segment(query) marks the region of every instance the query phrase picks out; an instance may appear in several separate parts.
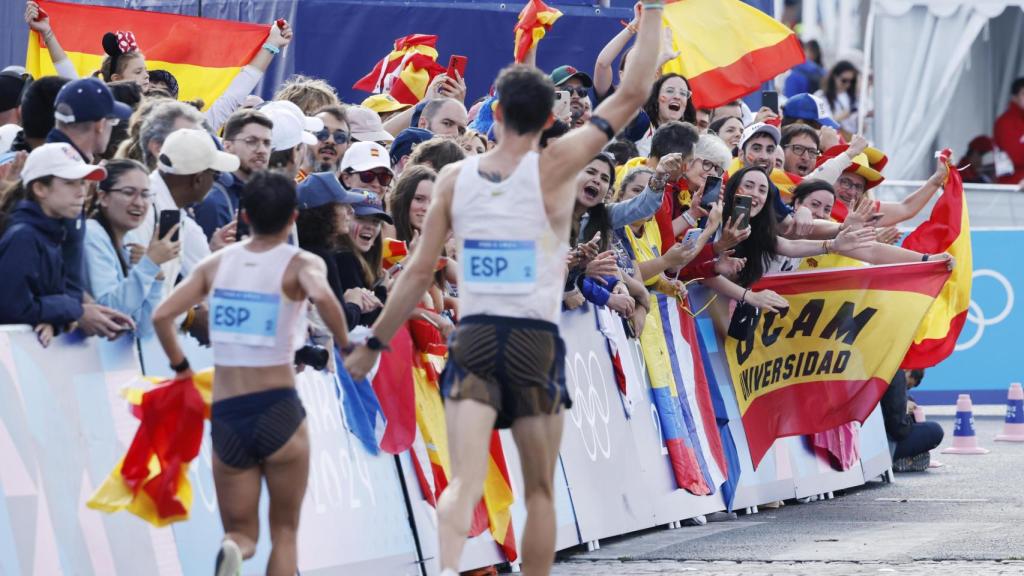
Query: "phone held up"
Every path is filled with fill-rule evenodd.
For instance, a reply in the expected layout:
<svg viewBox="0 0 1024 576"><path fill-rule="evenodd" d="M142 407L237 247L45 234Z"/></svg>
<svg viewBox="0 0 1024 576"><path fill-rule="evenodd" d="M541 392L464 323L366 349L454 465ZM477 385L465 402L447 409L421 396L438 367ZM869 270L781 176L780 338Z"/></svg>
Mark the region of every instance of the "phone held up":
<svg viewBox="0 0 1024 576"><path fill-rule="evenodd" d="M457 55L451 55L446 73L447 77L455 79L457 77L454 72L457 72L459 78L464 78L468 61L467 56Z"/></svg>
<svg viewBox="0 0 1024 576"><path fill-rule="evenodd" d="M770 90L762 91L762 106L771 109L775 114L779 114L779 96L777 91Z"/></svg>
<svg viewBox="0 0 1024 576"><path fill-rule="evenodd" d="M158 237L162 239L162 238L166 237L167 233L176 225L180 223L181 214L180 210L175 209L173 210L162 210L159 215L159 220ZM180 230L176 231L170 240L173 242L178 240Z"/></svg>
<svg viewBox="0 0 1024 576"><path fill-rule="evenodd" d="M722 181L721 177L715 176L708 176L705 182L700 204L703 209L710 211L711 207L721 198Z"/></svg>
<svg viewBox="0 0 1024 576"><path fill-rule="evenodd" d="M734 204L731 219L734 222L738 223L738 228L743 229L749 227L750 213L752 199L750 196L736 195L734 199Z"/></svg>

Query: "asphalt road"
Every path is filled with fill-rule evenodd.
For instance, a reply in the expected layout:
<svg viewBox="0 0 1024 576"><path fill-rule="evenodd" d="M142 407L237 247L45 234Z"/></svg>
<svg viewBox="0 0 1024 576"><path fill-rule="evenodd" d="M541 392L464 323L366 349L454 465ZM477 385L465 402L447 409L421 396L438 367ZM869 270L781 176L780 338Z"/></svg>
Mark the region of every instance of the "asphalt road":
<svg viewBox="0 0 1024 576"><path fill-rule="evenodd" d="M1002 428L1002 417L975 416L979 444L993 451L980 457L937 453L952 441L952 417L931 417L945 428L946 439L932 457L945 465L922 473L898 474L894 483L875 482L836 494L836 499L803 504L790 502L778 510L769 509L731 521L673 530L657 529L601 542L601 549L589 553L576 549L560 553L554 575L690 574L725 575L811 574L818 576L897 573L901 574L1024 575L1024 444L994 442L993 438Z"/></svg>

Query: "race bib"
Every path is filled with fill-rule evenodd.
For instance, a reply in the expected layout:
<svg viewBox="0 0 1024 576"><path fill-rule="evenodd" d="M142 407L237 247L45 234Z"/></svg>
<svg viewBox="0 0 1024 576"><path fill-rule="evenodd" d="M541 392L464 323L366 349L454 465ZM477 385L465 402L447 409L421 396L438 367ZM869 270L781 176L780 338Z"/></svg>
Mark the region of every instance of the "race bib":
<svg viewBox="0 0 1024 576"><path fill-rule="evenodd" d="M536 282L536 242L532 240L474 240L466 239L463 245L463 281L467 291L481 293L508 294L520 294L533 292Z"/></svg>
<svg viewBox="0 0 1024 576"><path fill-rule="evenodd" d="M221 289L215 289L211 299L210 320L210 337L212 342L249 345L254 346L274 346L276 338L278 315L281 295Z"/></svg>

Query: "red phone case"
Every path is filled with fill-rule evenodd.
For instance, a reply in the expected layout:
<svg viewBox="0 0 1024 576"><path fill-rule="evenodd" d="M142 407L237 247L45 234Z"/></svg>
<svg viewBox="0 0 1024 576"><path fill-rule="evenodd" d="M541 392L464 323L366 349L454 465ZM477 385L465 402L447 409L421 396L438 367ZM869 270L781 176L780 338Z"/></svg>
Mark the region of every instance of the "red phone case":
<svg viewBox="0 0 1024 576"><path fill-rule="evenodd" d="M464 77L468 58L464 56L456 55L452 55L450 58L448 67L446 74L448 77L455 78L454 71L458 72L459 77Z"/></svg>

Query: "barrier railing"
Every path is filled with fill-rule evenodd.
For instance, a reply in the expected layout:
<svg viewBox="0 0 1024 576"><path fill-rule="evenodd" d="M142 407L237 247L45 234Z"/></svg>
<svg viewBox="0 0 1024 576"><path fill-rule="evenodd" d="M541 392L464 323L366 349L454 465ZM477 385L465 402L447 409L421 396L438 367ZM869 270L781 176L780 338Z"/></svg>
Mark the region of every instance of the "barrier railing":
<svg viewBox="0 0 1024 576"><path fill-rule="evenodd" d="M140 358L133 340L125 338L110 342L67 334L44 350L26 327L1 327L0 336L0 471L0 574L194 574L208 571L222 536L210 466L211 452L208 434L189 473L195 498L190 519L159 530L128 514L105 515L85 507L85 502L124 453L137 425L118 392L141 377ZM726 508L720 489L701 497L676 487L638 344L626 338L619 322L606 322L611 328L605 336L595 328L600 310L589 308L564 314L561 328L567 345L568 388L575 405L567 416L556 480L559 549L660 525L667 525ZM333 375L305 370L296 382L307 411L311 445L311 468L299 535L300 568L304 573L417 575L438 573L436 515L414 478L408 454L370 456L349 431L341 405L345 402ZM888 448L878 411L859 429L861 462L845 472L834 471L803 437L778 440L756 472L752 468L727 371L709 325L702 326L712 371L727 406L741 469L733 508L751 511L769 501L829 493L863 483L890 468ZM525 512L518 454L509 434L502 435L514 496L512 515L517 541L521 541ZM486 532L471 540L462 561L463 570L506 561L498 547ZM255 558L245 564L245 574L262 572L269 552L265 497L261 502L261 541ZM154 375L166 371L166 361L150 343L143 343L142 359ZM613 372L606 336L614 342L622 357L626 394L621 393ZM188 352L195 365L202 356L199 349ZM697 444L709 440L698 425ZM424 450L419 437L412 449Z"/></svg>

